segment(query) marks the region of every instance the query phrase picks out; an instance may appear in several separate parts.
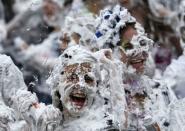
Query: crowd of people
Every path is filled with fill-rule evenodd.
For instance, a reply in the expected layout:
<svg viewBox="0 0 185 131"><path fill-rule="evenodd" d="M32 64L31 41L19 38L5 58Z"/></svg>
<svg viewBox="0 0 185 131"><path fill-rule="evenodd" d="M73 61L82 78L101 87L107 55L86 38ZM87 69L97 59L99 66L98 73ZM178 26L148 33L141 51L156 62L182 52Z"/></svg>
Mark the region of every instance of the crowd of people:
<svg viewBox="0 0 185 131"><path fill-rule="evenodd" d="M0 131L178 131L185 131L185 125L185 42L185 0L88 0L0 0L0 111Z"/></svg>

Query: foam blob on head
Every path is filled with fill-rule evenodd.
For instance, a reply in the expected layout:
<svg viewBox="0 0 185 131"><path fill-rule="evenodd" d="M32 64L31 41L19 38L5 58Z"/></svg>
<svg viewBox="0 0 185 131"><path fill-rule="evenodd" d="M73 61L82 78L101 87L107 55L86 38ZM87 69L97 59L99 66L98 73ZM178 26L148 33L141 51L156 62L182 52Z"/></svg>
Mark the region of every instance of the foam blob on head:
<svg viewBox="0 0 185 131"><path fill-rule="evenodd" d="M97 27L95 35L98 42L100 48L105 47L117 46L120 40L120 35L119 33L121 28L125 27L127 23L134 23L136 22L135 18L131 16L127 9L118 5L112 8L107 8L105 9L100 12L100 16L97 19Z"/></svg>

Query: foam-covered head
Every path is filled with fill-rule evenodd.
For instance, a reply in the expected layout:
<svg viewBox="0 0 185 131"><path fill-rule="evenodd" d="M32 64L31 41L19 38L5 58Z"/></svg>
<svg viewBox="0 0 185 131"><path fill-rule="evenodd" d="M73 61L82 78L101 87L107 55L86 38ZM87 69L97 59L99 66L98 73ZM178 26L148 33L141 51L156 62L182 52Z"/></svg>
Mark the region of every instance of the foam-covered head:
<svg viewBox="0 0 185 131"><path fill-rule="evenodd" d="M140 24L136 22L135 18L131 16L129 12L124 8L118 5L111 9L106 9L101 12L99 18L97 19L99 23L97 27L96 35L96 39L98 44L100 48L105 48L110 47L114 49L118 48L119 46L122 48L121 53L129 60L123 60L122 54L121 58L120 58L123 62L128 61L127 65L132 65L136 70L138 72L143 72L144 68L144 64L148 56L149 50L153 42L153 41L148 38L147 37L144 30ZM117 52L117 51L113 53L115 54ZM119 54L116 54L118 56L119 58Z"/></svg>
<svg viewBox="0 0 185 131"><path fill-rule="evenodd" d="M94 27L95 20L91 13L87 15L83 16L76 17L78 18L73 18L69 16L70 17L66 17L65 22L65 24L63 28L62 29L61 42L62 46L68 47L72 45L79 44L84 46L88 48L89 49L95 48L96 45L91 44L91 41L94 35L95 29L95 25ZM64 39L65 41L66 35L68 39L68 43L63 42Z"/></svg>
<svg viewBox="0 0 185 131"><path fill-rule="evenodd" d="M65 50L63 54L60 56L59 61L54 70L48 81L51 87L53 92L58 92L58 96L60 100L60 101L64 107L71 115L79 115L84 112L91 107L97 91L98 87L98 83L100 80L99 68L97 60L93 55L92 53L84 49L80 46L76 45L78 46L73 46ZM55 97L56 99L56 96L52 96Z"/></svg>

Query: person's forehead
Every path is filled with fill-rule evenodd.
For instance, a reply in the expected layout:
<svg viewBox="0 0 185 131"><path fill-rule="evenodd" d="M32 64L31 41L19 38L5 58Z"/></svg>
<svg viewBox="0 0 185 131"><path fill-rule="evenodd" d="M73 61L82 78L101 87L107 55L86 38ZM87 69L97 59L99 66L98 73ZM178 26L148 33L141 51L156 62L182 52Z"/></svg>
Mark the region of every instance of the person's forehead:
<svg viewBox="0 0 185 131"><path fill-rule="evenodd" d="M78 71L83 72L90 72L92 67L92 64L88 62L83 62L85 63L77 63L65 66L64 68L64 72L67 72L69 73L72 72L70 73Z"/></svg>
<svg viewBox="0 0 185 131"><path fill-rule="evenodd" d="M128 27L122 29L121 31L121 35L122 39L132 40L130 39L134 36L132 35L137 35L138 34L136 29L132 26L128 26Z"/></svg>

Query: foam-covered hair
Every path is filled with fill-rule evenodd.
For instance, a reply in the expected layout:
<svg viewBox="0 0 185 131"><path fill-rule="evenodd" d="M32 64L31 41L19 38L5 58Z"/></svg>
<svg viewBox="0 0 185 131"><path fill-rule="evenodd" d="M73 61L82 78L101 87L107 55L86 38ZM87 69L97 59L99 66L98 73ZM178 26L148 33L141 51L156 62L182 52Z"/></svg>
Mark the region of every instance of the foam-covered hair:
<svg viewBox="0 0 185 131"><path fill-rule="evenodd" d="M120 39L120 33L119 33L121 28L122 28L127 25L125 24L132 23L136 23L136 19L130 15L130 14L126 8L119 6L121 5L116 5L115 7L111 8L107 8L101 11L99 16L96 20L97 22L96 29L95 38L98 43L100 48L105 47L110 47L110 43L112 46L116 46L119 43Z"/></svg>
<svg viewBox="0 0 185 131"><path fill-rule="evenodd" d="M78 46L73 46L65 50L63 54L60 57L60 61L63 63L60 63L64 66L71 65L71 64L80 63L87 62L92 63L97 62L97 60L90 51L89 51L85 49L81 46L77 45Z"/></svg>

